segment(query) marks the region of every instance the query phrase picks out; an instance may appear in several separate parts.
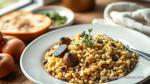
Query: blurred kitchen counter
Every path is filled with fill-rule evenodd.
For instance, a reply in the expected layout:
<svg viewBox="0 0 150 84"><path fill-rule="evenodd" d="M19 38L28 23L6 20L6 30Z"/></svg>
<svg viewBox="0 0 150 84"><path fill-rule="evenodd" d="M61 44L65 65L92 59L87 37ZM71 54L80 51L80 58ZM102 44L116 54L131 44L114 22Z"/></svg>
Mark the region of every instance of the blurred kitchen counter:
<svg viewBox="0 0 150 84"><path fill-rule="evenodd" d="M80 24L87 23L91 23L94 18L103 18L103 12L106 5L112 2L119 1L121 1L119 0L97 0L96 2L96 6L94 10L86 12L79 13L79 12L77 13L76 11L75 16L75 23L73 24ZM32 82L26 78L23 74L20 69L19 64L18 65L18 69L16 73L2 79L0 79L0 84L33 84L33 82ZM145 2L138 0L128 0L130 1L138 3L147 7L150 7L150 2ZM57 3L51 4L49 5L64 5L60 2ZM150 80L149 80L145 83L143 84L150 84ZM124 0L121 0L122 1Z"/></svg>

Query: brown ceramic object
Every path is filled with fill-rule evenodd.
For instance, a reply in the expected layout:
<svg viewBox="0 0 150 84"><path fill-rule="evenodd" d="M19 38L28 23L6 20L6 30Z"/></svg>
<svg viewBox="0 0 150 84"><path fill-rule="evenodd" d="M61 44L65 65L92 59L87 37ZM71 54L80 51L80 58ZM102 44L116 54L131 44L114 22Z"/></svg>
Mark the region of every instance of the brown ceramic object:
<svg viewBox="0 0 150 84"><path fill-rule="evenodd" d="M94 8L95 6L95 0L63 0L63 4L67 7L71 9L76 12L81 12L88 11Z"/></svg>

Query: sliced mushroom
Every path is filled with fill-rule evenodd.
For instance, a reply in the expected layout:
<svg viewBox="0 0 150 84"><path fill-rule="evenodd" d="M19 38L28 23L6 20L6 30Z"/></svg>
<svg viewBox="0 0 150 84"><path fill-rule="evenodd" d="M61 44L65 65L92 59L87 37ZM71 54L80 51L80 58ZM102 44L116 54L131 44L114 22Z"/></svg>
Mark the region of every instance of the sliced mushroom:
<svg viewBox="0 0 150 84"><path fill-rule="evenodd" d="M60 44L64 44L69 45L71 41L71 39L67 37L62 37L60 40Z"/></svg>
<svg viewBox="0 0 150 84"><path fill-rule="evenodd" d="M73 54L68 52L68 53L65 54L63 58L63 61L65 64L66 65L69 67L73 67L77 65L79 62L78 58L76 54Z"/></svg>
<svg viewBox="0 0 150 84"><path fill-rule="evenodd" d="M54 50L53 56L63 57L65 53L66 51L67 53L67 45L65 44L60 45L55 51Z"/></svg>

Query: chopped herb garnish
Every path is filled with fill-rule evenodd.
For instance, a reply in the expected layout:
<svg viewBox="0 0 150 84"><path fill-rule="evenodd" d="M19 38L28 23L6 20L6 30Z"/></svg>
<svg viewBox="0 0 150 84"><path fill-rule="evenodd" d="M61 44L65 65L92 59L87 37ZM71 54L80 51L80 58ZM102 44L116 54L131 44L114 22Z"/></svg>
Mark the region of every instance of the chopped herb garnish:
<svg viewBox="0 0 150 84"><path fill-rule="evenodd" d="M85 46L90 47L94 44L93 43L91 33L93 29L88 29L88 33L85 32L87 31L84 31L81 33L82 41L85 45Z"/></svg>
<svg viewBox="0 0 150 84"><path fill-rule="evenodd" d="M91 33L93 29L88 29L89 35Z"/></svg>
<svg viewBox="0 0 150 84"><path fill-rule="evenodd" d="M66 23L67 19L67 17L65 16L60 15L59 13L54 11L55 12L51 12L45 11L40 13L43 14L47 16L52 19L53 22L54 20L55 25L60 26Z"/></svg>
<svg viewBox="0 0 150 84"><path fill-rule="evenodd" d="M80 36L82 37L85 36L86 32L84 31L83 31Z"/></svg>

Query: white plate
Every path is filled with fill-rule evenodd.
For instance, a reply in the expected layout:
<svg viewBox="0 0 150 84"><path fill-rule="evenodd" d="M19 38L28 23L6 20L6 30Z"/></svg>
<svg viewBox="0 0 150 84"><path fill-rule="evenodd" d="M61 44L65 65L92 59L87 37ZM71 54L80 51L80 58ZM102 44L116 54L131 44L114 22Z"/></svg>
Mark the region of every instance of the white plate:
<svg viewBox="0 0 150 84"><path fill-rule="evenodd" d="M54 11L59 13L61 16L66 16L67 20L65 24L60 26L55 27L51 27L54 29L55 28L59 28L65 26L71 25L74 21L75 16L73 12L74 11L72 11L69 9L65 7L61 6L46 6L48 7L44 7L33 10L34 13L39 13L43 11L45 11L54 12ZM51 28L50 27L50 29L51 29Z"/></svg>
<svg viewBox="0 0 150 84"><path fill-rule="evenodd" d="M66 36L72 37L78 33L80 33L84 30L88 30L89 28L93 28L93 30L92 34L96 34L103 33L107 35L116 39L120 39L125 41L127 42L136 48L145 52L150 53L150 38L136 31L124 28L115 27L103 25L99 25L97 24L93 25L87 24L82 24L84 25L79 25L67 27L52 31L45 34L41 36L35 40L30 43L23 53L21 57L20 63L21 69L26 77L31 80L37 83L46 84L65 84L67 83L57 79L56 79L51 76L43 69L42 62L42 57L44 53L45 52L46 52L49 47L58 41L61 37ZM139 56L139 61L137 64L137 65L133 71L126 76L114 81L108 82L108 84L119 84L117 83L126 84L131 84L135 83L140 82L145 79L150 75L150 62L140 57Z"/></svg>

